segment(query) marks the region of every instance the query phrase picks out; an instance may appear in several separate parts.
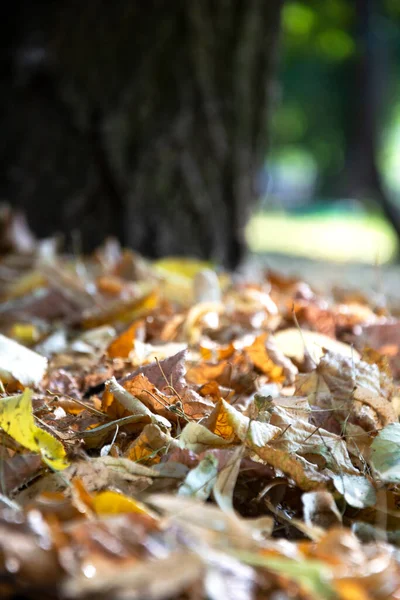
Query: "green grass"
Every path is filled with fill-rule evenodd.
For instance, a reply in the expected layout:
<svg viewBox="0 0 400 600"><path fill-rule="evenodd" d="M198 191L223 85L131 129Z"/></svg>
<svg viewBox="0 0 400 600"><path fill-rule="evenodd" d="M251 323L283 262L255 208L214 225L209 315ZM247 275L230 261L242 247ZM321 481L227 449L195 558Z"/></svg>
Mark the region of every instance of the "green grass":
<svg viewBox="0 0 400 600"><path fill-rule="evenodd" d="M322 260L345 262L359 262L369 264L384 264L394 258L398 248L398 244L395 234L387 221L379 215L368 215L336 213L322 213L303 215L294 215L278 212L261 212L253 216L247 228L246 234L251 251L258 253L277 253L294 255Z"/></svg>

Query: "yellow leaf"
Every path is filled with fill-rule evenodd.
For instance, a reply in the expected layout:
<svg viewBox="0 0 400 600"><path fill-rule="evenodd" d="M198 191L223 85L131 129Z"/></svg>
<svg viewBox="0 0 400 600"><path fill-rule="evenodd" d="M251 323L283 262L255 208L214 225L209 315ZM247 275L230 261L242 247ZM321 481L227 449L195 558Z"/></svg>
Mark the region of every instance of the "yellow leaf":
<svg viewBox="0 0 400 600"><path fill-rule="evenodd" d="M154 514L143 504L118 492L112 491L104 491L95 495L92 500L94 511L98 514L111 514L136 513L154 517Z"/></svg>
<svg viewBox="0 0 400 600"><path fill-rule="evenodd" d="M90 329L115 322L128 323L146 314L156 308L159 302L159 294L154 290L144 294L140 297L128 302L119 302L109 309L105 310L97 310L87 315L82 322L83 329Z"/></svg>
<svg viewBox="0 0 400 600"><path fill-rule="evenodd" d="M22 394L1 399L0 402L0 427L17 442L26 448L41 455L43 461L50 467L55 470L62 470L68 466L65 450L62 444L49 433L36 426L34 420L32 412L32 391L27 388Z"/></svg>
<svg viewBox="0 0 400 600"><path fill-rule="evenodd" d="M157 271L162 274L171 274L180 275L185 277L192 278L201 270L212 268L212 264L208 262L191 259L168 257L159 260L154 263L153 264Z"/></svg>
<svg viewBox="0 0 400 600"><path fill-rule="evenodd" d="M38 329L34 324L28 323L15 323L11 328L10 332L10 336L14 339L23 344L32 344L38 340L40 336Z"/></svg>

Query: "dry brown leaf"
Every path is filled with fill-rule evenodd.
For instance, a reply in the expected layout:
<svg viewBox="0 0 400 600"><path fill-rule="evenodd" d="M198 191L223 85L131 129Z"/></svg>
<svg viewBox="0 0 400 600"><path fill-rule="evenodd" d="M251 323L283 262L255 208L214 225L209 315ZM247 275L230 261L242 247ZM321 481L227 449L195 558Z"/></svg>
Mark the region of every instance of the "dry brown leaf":
<svg viewBox="0 0 400 600"><path fill-rule="evenodd" d="M170 448L176 447L176 442L168 435L161 431L157 425L153 424L150 424L145 426L138 438L128 446L124 453L124 456L135 462L140 462L143 464L153 464L160 461L161 454L161 450L165 452Z"/></svg>
<svg viewBox="0 0 400 600"><path fill-rule="evenodd" d="M144 423L149 422L157 423L165 428L170 428L171 426L170 422L160 414L153 413L140 398L148 398L148 395L145 394L142 387L136 395L134 388L133 393L120 385L115 378L112 378L106 382L106 393L108 394L105 401L109 407L110 406L109 395L111 394L123 408L127 411L129 415L134 415L141 419ZM143 375L138 377L145 379Z"/></svg>
<svg viewBox="0 0 400 600"><path fill-rule="evenodd" d="M39 474L43 467L42 461L40 456L36 454L15 454L14 456L7 458L0 459L0 478L1 482L0 487L1 492L8 495L19 488L21 488L26 485Z"/></svg>
<svg viewBox="0 0 400 600"><path fill-rule="evenodd" d="M328 475L319 471L315 464L311 463L302 457L269 445L253 449L259 457L269 465L280 471L290 478L304 491L310 491L323 488L327 486L330 479Z"/></svg>
<svg viewBox="0 0 400 600"><path fill-rule="evenodd" d="M121 380L121 384L125 387L128 382L140 374L144 375L159 391L164 391L164 389L170 390L171 385L178 393L186 386L185 375L186 370L185 363L187 355L187 351L185 349L163 360L156 362L141 367L128 376Z"/></svg>
<svg viewBox="0 0 400 600"><path fill-rule="evenodd" d="M230 441L223 438L213 433L203 425L193 422L191 422L186 425L181 434L179 440L179 444L182 449L186 449L196 453L200 453L211 448L216 448L225 446L230 444Z"/></svg>
<svg viewBox="0 0 400 600"><path fill-rule="evenodd" d="M397 421L397 416L391 401L393 392L392 385L386 375L380 372L377 366L360 360L355 363L352 359L329 352L323 356L316 370L318 378L314 392L313 404L326 409L326 397L321 405L319 393L321 379L331 394L331 408L335 409L335 415L342 420L348 419L366 430L376 430L392 422Z"/></svg>
<svg viewBox="0 0 400 600"><path fill-rule="evenodd" d="M342 523L342 517L338 509L331 493L324 491L316 491L302 494L303 512L305 523L309 526L316 526L328 529L331 527L339 525Z"/></svg>

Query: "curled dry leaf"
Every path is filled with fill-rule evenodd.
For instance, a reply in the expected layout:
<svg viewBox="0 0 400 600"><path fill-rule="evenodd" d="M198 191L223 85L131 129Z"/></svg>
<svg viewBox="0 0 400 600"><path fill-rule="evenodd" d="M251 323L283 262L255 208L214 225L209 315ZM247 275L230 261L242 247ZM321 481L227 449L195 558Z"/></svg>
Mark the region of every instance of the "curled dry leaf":
<svg viewBox="0 0 400 600"><path fill-rule="evenodd" d="M106 393L114 397L129 414L136 416L139 420L143 420L144 423L149 422L157 423L165 428L170 428L171 424L167 419L160 415L152 413L143 402L129 392L118 383L114 377L106 382ZM108 397L106 402L109 402Z"/></svg>
<svg viewBox="0 0 400 600"><path fill-rule="evenodd" d="M309 395L310 403L327 411L334 411L334 417L341 423L348 421L359 425L366 430L376 430L398 419L392 402L393 392L393 386L385 374L381 372L375 364L369 364L360 360L356 362L350 358L328 352L322 358L314 373L298 378L297 391ZM327 418L332 416L327 412Z"/></svg>
<svg viewBox="0 0 400 600"><path fill-rule="evenodd" d="M164 432L155 424L150 424L145 426L138 438L131 443L125 451L124 456L132 461L150 464L159 462L161 454L166 452L168 450L177 446L177 442L168 434Z"/></svg>
<svg viewBox="0 0 400 600"><path fill-rule="evenodd" d="M282 433L281 430L268 423L253 420L243 414L224 400L222 398L216 405L213 411L210 415L204 422L210 431L229 442L239 441L243 442L247 441L249 445L256 447L262 447Z"/></svg>

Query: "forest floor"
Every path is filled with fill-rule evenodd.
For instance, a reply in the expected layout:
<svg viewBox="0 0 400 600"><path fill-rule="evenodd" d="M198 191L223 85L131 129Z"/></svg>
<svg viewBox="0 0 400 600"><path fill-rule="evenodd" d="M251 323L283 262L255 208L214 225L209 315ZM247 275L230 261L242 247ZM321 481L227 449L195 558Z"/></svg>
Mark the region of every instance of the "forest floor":
<svg viewBox="0 0 400 600"><path fill-rule="evenodd" d="M73 258L33 248L32 256L9 254L0 259L0 599L93 600L290 600L380 600L400 597L400 319L394 317L400 294L396 287L399 267L337 264L273 254L250 256L241 276L211 271L211 264L182 258L150 262L110 241L88 258ZM352 294L330 291L333 286L355 290ZM297 274L301 280L284 277Z"/></svg>
<svg viewBox="0 0 400 600"><path fill-rule="evenodd" d="M385 297L390 305L400 306L400 287L399 283L400 273L400 264L395 263L376 266L372 265L352 262L336 262L275 253L265 254L257 254L253 253L247 260L244 268L245 272L250 274L266 268L281 273L282 275L299 277L323 293L327 293L333 288L343 288L362 291L368 294L376 294Z"/></svg>

